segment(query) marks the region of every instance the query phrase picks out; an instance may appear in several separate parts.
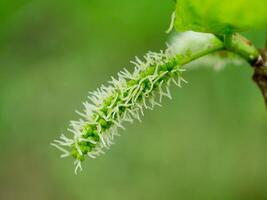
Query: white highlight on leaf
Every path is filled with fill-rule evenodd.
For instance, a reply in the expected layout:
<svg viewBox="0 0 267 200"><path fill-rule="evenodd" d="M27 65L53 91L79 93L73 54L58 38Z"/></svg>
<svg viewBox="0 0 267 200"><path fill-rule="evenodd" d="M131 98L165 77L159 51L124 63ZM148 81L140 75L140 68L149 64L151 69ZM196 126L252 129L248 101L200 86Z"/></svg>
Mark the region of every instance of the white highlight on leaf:
<svg viewBox="0 0 267 200"><path fill-rule="evenodd" d="M179 53L180 54L185 54L189 49L193 52L197 52L202 50L204 45L207 49L211 44L212 39L216 37L213 34L196 32L192 31L188 31L186 32L178 33L172 36L170 40L171 46L170 44L170 49L174 51L173 53L175 54ZM227 52L227 55L223 56L222 57L220 52L218 53L214 53L200 58L186 65L186 69L195 69L201 67L201 68L206 67L215 69L217 71L224 69L227 65L231 64L236 66L244 64L243 60L239 57L234 54Z"/></svg>

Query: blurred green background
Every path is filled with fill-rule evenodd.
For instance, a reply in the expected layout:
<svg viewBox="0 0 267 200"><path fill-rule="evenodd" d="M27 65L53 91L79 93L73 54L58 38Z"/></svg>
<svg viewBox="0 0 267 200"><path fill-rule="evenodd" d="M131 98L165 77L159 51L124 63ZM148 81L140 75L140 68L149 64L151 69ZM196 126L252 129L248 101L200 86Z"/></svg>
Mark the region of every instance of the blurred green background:
<svg viewBox="0 0 267 200"><path fill-rule="evenodd" d="M85 100L88 92L95 89L124 67L131 69L129 62L135 55L141 56L149 50L157 51L164 48L169 36L164 33L168 26L174 6L173 0L140 0L132 1L114 0L64 1L42 0L29 1L25 0L0 0L0 154L1 158L0 171L0 200L7 200L83 200L96 199L133 200L137 199L154 200L158 199L209 200L260 200L267 199L267 116L260 92L251 80L252 70L248 65L237 66L233 65L227 67L219 73L207 68L193 70L185 74L185 78L190 82L181 89L172 86L173 101L165 99L164 107L146 113L142 123L127 126L121 137L116 138L116 144L105 155L93 160L88 160L83 164L84 171L76 177L72 159L59 159L59 152L48 144L66 130L69 120L79 118L73 111L82 108L81 102ZM251 32L245 34L260 47L264 40L264 32Z"/></svg>

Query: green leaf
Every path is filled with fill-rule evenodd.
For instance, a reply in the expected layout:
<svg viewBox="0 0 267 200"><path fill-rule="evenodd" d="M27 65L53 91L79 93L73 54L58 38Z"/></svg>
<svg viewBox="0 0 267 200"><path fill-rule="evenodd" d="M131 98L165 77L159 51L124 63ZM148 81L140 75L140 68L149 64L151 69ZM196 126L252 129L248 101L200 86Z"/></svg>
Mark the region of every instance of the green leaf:
<svg viewBox="0 0 267 200"><path fill-rule="evenodd" d="M178 31L183 31L192 30L202 32L208 32L212 33L221 34L229 32L236 32L245 31L251 29L267 29L267 17L266 0L200 0L177 0L176 9L176 15L175 26Z"/></svg>

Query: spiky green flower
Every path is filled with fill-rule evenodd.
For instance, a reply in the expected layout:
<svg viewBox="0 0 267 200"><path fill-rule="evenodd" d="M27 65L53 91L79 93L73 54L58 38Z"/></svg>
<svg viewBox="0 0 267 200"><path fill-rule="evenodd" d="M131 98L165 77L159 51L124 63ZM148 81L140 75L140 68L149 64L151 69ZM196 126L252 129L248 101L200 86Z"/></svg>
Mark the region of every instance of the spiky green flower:
<svg viewBox="0 0 267 200"><path fill-rule="evenodd" d="M86 156L93 158L104 152L103 149L108 148L113 144L114 136L118 135L118 128L124 129L123 122L133 122L134 119L141 121L141 115L144 115L144 109L152 109L156 106L161 106L162 97L165 96L171 98L169 87L172 82L181 88L181 83L186 81L181 77L184 70L177 61L177 57L172 52L170 47L166 51L162 51L158 53L150 52L144 56L144 62L137 57L133 63L135 67L133 73L125 69L118 73L118 79L112 78L108 86L102 86L94 92L90 92L88 98L90 102L84 102L84 112L77 112L82 118L78 121L71 121L69 131L73 133L73 138L68 138L62 134L59 140L54 140L53 145L64 153L61 157L71 156L75 158L74 164L76 165L75 172L79 169Z"/></svg>
<svg viewBox="0 0 267 200"><path fill-rule="evenodd" d="M72 156L75 160L75 172L81 168L81 162L84 161L86 156L93 158L104 153L104 148L109 148L114 142L114 137L118 135L118 128L124 129L123 122L132 122L136 119L140 121L145 109L152 109L156 106L161 106L162 98L165 96L171 99L170 89L169 89L171 82L180 87L184 81L182 74L185 70L184 65L201 57L224 48L224 43L216 37L210 34L200 34L197 38L203 39L203 43L199 49L189 47L182 52L178 53L175 44L165 50L158 53L148 52L142 60L138 58L133 61L134 69L132 73L125 69L118 73L118 79L112 78L108 86L102 86L88 96L90 103L87 101L83 103L84 107L84 112L76 112L82 117L77 121L71 121L69 131L73 133L73 137L69 138L62 134L60 140L56 140L51 144L63 152L62 157Z"/></svg>

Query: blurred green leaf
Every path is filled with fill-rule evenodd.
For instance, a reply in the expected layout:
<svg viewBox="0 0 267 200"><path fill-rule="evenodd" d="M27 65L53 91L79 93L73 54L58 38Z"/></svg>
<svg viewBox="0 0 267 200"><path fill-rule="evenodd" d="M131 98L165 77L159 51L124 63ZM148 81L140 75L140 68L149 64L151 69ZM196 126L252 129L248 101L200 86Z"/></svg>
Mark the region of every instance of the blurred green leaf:
<svg viewBox="0 0 267 200"><path fill-rule="evenodd" d="M244 31L251 29L267 29L267 16L266 11L265 0L226 0L222 1L206 0L178 0L176 7L176 19L175 23L176 29L180 31L191 30L203 32L224 33L230 30L236 32Z"/></svg>

